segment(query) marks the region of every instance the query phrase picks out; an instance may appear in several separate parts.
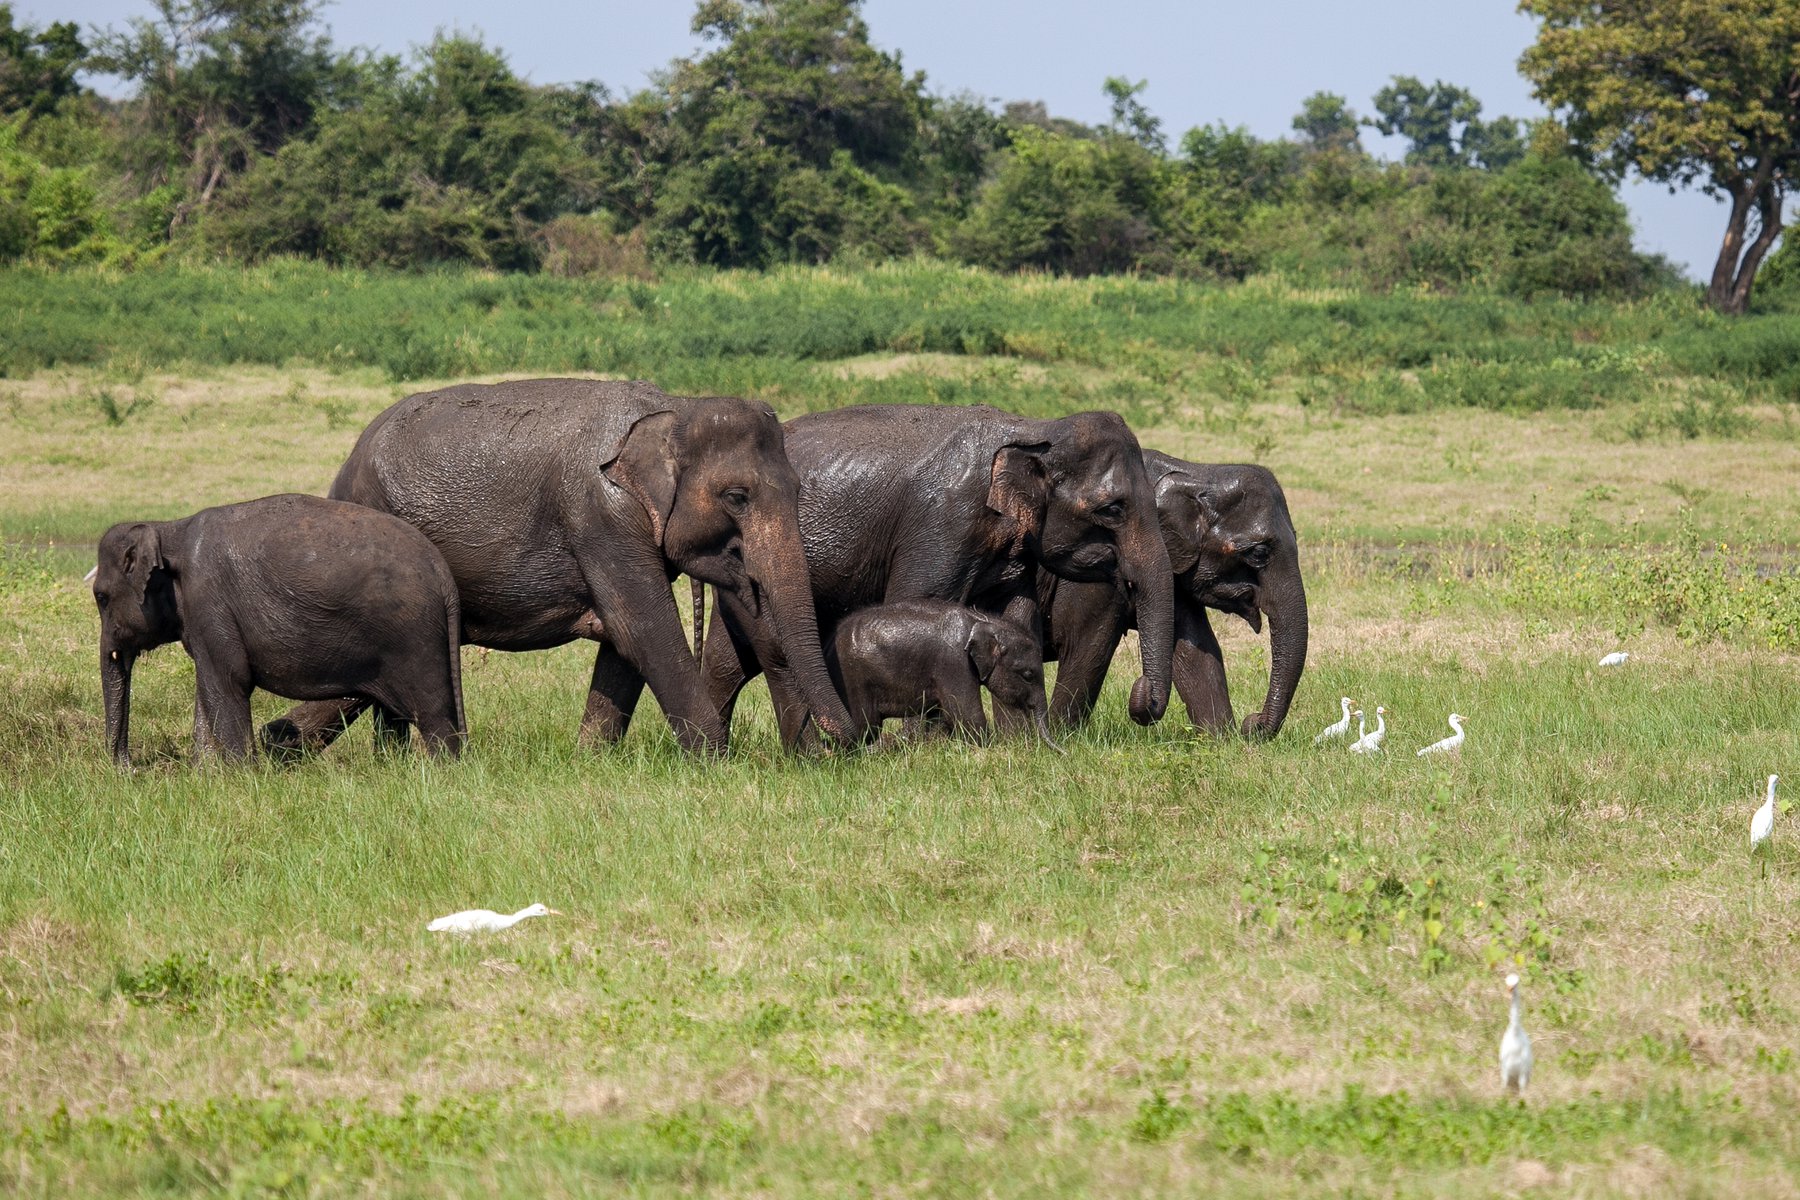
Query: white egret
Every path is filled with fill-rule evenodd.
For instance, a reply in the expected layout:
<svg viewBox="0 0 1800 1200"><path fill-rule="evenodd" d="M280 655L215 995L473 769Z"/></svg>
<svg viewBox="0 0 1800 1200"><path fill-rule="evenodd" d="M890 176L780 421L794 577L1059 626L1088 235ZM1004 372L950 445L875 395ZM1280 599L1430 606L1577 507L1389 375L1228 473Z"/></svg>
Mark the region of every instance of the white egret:
<svg viewBox="0 0 1800 1200"><path fill-rule="evenodd" d="M1378 722L1377 728L1362 735L1357 742L1350 746L1350 752L1360 754L1371 754L1381 751L1385 735L1385 707L1378 705L1376 711Z"/></svg>
<svg viewBox="0 0 1800 1200"><path fill-rule="evenodd" d="M1325 728L1313 739L1315 744L1347 736L1349 729L1353 705L1351 698L1345 696L1340 699L1342 714L1341 719Z"/></svg>
<svg viewBox="0 0 1800 1200"><path fill-rule="evenodd" d="M1775 813L1775 792L1779 775L1771 774L1768 778L1765 800L1753 815L1751 823L1751 847L1753 852L1770 837Z"/></svg>
<svg viewBox="0 0 1800 1200"><path fill-rule="evenodd" d="M1516 974L1509 974L1505 981L1510 1000L1510 1021L1500 1043L1499 1056L1503 1089L1509 1089L1522 1094L1529 1080L1533 1064L1533 1055L1530 1038L1522 1024L1522 1007L1519 989L1520 977Z"/></svg>
<svg viewBox="0 0 1800 1200"><path fill-rule="evenodd" d="M1623 666L1629 659L1630 653L1623 651L1616 651L1604 655L1598 662L1598 666L1606 668Z"/></svg>
<svg viewBox="0 0 1800 1200"><path fill-rule="evenodd" d="M541 903L535 903L515 913L508 915L485 909L467 910L433 920L427 926L428 931L467 934L502 931L525 919L550 915L561 915L558 910L551 909Z"/></svg>
<svg viewBox="0 0 1800 1200"><path fill-rule="evenodd" d="M1419 758L1434 754L1457 752L1463 743L1465 735L1462 723L1465 719L1457 713L1451 713L1447 720L1454 733L1450 736L1422 748L1415 753Z"/></svg>

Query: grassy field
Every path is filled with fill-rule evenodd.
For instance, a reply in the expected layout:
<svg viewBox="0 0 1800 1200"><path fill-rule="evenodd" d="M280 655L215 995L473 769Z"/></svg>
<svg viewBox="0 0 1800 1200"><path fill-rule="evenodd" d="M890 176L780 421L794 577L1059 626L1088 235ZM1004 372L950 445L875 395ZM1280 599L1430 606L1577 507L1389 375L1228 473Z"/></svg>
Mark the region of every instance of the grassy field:
<svg viewBox="0 0 1800 1200"><path fill-rule="evenodd" d="M1195 289L1161 282L1019 282L929 268L612 284L343 274L291 268L109 279L0 274L0 299L28 316L0 384L0 790L0 1190L19 1195L1139 1194L1774 1195L1800 1191L1799 848L1783 818L1765 866L1747 855L1747 822L1769 771L1800 783L1800 415L1774 348L1800 341L1778 318L1721 327L1676 297L1625 307ZM118 775L103 758L93 603L79 579L104 524L286 489L321 490L369 416L438 378L581 370L648 375L674 388L763 394L785 412L873 398L995 403L1032 411L1120 407L1149 444L1201 459L1266 461L1286 482L1308 569L1315 641L1290 729L1269 746L1198 739L1174 719L1144 731L1124 718L1123 670L1064 760L1023 745L918 747L807 762L783 759L761 691L743 713L729 762L686 762L649 703L623 745L595 755L574 744L588 654L464 655L472 747L458 764L376 755L364 731L298 768L191 769L192 667L175 647L145 658L135 676L137 773ZM1508 969L1521 971L1539 1068L1523 1104L1500 1096L1495 1059ZM1370 762L1310 744L1343 693L1390 709L1390 754ZM471 942L426 934L432 915L539 900L567 913ZM1243 624L1219 622L1240 707L1261 693L1268 656ZM485 347L465 361L386 362L364 349L407 342ZM1452 709L1470 717L1468 746L1454 762L1415 760ZM254 353L199 332L235 310ZM609 342L578 326L622 303ZM1634 656L1619 672L1592 665L1621 644ZM938 341L936 319L984 335ZM490 325L458 324L480 294Z"/></svg>

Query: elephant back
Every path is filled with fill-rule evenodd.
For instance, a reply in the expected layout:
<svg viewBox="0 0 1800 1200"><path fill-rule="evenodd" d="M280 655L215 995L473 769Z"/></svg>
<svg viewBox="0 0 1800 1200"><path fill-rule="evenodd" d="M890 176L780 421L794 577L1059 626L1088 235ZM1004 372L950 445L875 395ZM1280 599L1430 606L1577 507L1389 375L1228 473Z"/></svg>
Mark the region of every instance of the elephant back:
<svg viewBox="0 0 1800 1200"><path fill-rule="evenodd" d="M490 384L463 384L405 397L375 418L363 433L333 485L331 496L398 512L447 501L507 500L532 491L557 490L571 474L595 471L614 456L633 424L647 414L679 407L683 402L646 382L573 379L533 379Z"/></svg>

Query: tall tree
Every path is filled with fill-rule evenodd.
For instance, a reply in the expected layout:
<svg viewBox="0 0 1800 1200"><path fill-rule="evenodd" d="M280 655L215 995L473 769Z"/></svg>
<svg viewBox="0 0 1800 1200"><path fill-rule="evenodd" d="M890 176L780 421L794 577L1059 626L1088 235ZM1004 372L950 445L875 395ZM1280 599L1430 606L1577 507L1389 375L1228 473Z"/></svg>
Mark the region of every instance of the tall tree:
<svg viewBox="0 0 1800 1200"><path fill-rule="evenodd" d="M42 29L28 25L15 25L12 3L0 3L0 117L23 111L39 116L52 110L61 99L81 91L74 77L88 51L80 40L78 27L73 22L58 22Z"/></svg>
<svg viewBox="0 0 1800 1200"><path fill-rule="evenodd" d="M1706 296L1723 313L1745 312L1757 269L1782 229L1783 204L1800 158L1800 3L1795 0L1626 0L1598 5L1590 0L1521 0L1519 8L1542 21L1536 42L1521 58L1521 69L1540 99L1560 115L1577 147L1614 179L1629 171L1671 186L1693 184L1730 200L1730 215Z"/></svg>
<svg viewBox="0 0 1800 1200"><path fill-rule="evenodd" d="M174 178L183 184L188 197L177 209L172 224L180 224L192 209L205 208L222 182L244 169L258 155L273 153L308 125L343 68L317 21L321 0L152 0L155 18L134 18L125 29L102 32L90 67L123 76L139 89L130 111L139 127L127 142L130 169L147 188Z"/></svg>
<svg viewBox="0 0 1800 1200"><path fill-rule="evenodd" d="M899 59L872 46L859 0L702 0L691 27L715 47L699 58L677 61L662 80L675 136L668 145L673 158L656 198L655 243L665 252L721 266L765 266L778 261L824 261L846 246L860 244L877 253L900 253L914 235L906 194L898 185L915 168L926 104L922 75L906 76Z"/></svg>
<svg viewBox="0 0 1800 1200"><path fill-rule="evenodd" d="M1161 120L1150 112L1138 97L1148 88L1148 79L1133 84L1126 77L1112 76L1103 81L1103 91L1111 103L1111 117L1108 128L1115 135L1128 137L1159 156L1166 151L1166 141L1161 131Z"/></svg>
<svg viewBox="0 0 1800 1200"><path fill-rule="evenodd" d="M1439 81L1427 86L1414 76L1397 76L1372 99L1379 116L1367 122L1384 135L1401 135L1410 141L1407 162L1435 168L1481 166L1492 169L1505 167L1522 156L1525 148L1517 122L1504 116L1485 123L1481 118L1482 105L1469 90Z"/></svg>
<svg viewBox="0 0 1800 1200"><path fill-rule="evenodd" d="M1311 150L1358 152L1362 149L1358 132L1359 120L1343 96L1321 90L1304 99L1301 112L1293 118L1292 128L1302 136L1305 145Z"/></svg>

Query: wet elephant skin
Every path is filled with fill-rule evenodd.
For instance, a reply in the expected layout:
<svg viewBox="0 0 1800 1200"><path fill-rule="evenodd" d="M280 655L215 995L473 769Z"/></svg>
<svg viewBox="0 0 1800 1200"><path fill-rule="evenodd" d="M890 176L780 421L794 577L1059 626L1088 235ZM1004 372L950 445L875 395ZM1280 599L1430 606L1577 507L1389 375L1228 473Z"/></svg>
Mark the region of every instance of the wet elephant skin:
<svg viewBox="0 0 1800 1200"><path fill-rule="evenodd" d="M281 495L202 511L183 520L116 524L101 539L93 589L101 620L100 657L108 743L115 761L128 766L131 674L139 653L179 639L195 661L195 742L198 755L242 758L251 750L250 694L257 687L291 699L316 700L346 696L375 707L385 740L398 743L416 722L429 750L459 751L465 730L460 683L458 590L445 562L429 541L407 523L358 505L303 495Z"/></svg>
<svg viewBox="0 0 1800 1200"><path fill-rule="evenodd" d="M584 637L600 642L582 722L583 740L602 743L620 738L647 683L685 749L720 752L727 733L682 633L670 585L680 573L711 583L730 603L727 622L757 618L789 667L792 684L834 738L844 735L849 720L826 672L797 524L799 481L785 453L783 428L768 405L739 399L678 397L641 382L546 379L454 387L408 397L374 418L338 474L330 494L399 516L425 533L445 556L461 592L464 641L503 650L543 649ZM354 706L301 706L280 736L309 745L327 740L355 716Z"/></svg>
<svg viewBox="0 0 1800 1200"><path fill-rule="evenodd" d="M837 622L862 607L913 599L944 600L1002 614L1036 632L1039 626L1036 578L1039 568L1062 578L1121 583L1142 615L1143 674L1132 690L1131 716L1146 725L1162 716L1169 693L1173 632L1172 583L1167 553L1156 522L1154 495L1136 440L1117 413L1089 412L1052 420L1029 419L988 407L872 405L804 415L787 423L788 453L802 481L799 518L820 628L828 640ZM751 621L721 621L716 613L704 646L708 685L727 722L744 681L766 670L785 744L796 746L810 714L791 683L778 646ZM721 595L720 612L730 613L734 600Z"/></svg>
<svg viewBox="0 0 1800 1200"><path fill-rule="evenodd" d="M1271 671L1263 706L1243 719L1242 733L1249 738L1273 737L1282 728L1304 668L1308 639L1308 613L1295 533L1284 495L1273 473L1255 465L1202 465L1147 449L1143 458L1156 490L1159 518L1175 578L1176 635L1173 681L1195 727L1225 733L1234 725L1222 654L1205 612L1208 608L1239 616L1259 632L1265 616L1270 625ZM1060 661L1051 711L1054 722L1077 725L1090 716L1118 641L1137 619L1131 596L1114 587L1065 581L1045 572L1039 575L1040 599L1046 615L1046 652Z"/></svg>

